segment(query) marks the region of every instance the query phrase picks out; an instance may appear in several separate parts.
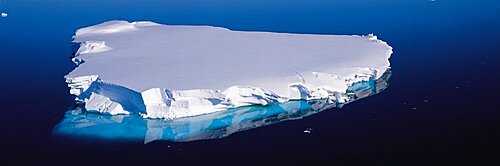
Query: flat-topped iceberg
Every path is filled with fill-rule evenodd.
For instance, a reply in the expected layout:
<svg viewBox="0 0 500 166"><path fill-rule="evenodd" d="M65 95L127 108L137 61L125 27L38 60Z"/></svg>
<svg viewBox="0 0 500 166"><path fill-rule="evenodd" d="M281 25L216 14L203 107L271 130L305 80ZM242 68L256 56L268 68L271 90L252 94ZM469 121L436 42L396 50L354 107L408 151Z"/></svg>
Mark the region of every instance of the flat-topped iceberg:
<svg viewBox="0 0 500 166"><path fill-rule="evenodd" d="M110 114L138 114L143 117L173 119L211 113L249 105L267 105L295 100L311 100L322 99L341 104L351 100L348 91L356 83L379 79L390 67L389 59L392 53L392 48L372 34L364 36L295 34L283 33L234 31L224 28L208 26L193 26L165 25L149 22L108 21L104 23L79 29L73 37L73 42L78 44L73 60L78 66L65 77L72 94L77 96L76 100L84 104L86 110Z"/></svg>

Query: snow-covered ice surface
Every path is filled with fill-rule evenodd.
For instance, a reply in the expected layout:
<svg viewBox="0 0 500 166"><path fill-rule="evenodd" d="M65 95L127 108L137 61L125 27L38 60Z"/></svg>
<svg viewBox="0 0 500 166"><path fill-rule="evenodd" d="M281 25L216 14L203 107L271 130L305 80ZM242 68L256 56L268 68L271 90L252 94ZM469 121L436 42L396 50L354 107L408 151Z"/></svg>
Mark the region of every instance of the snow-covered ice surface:
<svg viewBox="0 0 500 166"><path fill-rule="evenodd" d="M276 103L284 103L291 100L316 100L320 99L339 104L345 103L351 100L347 90L357 83L379 79L390 67L389 59L393 50L387 43L380 40L374 35L359 36L353 35L323 35L233 31L225 28L208 26L193 26L165 25L144 21L140 22L111 21L96 25L78 29L72 40L79 45L72 60L79 65L65 77L72 94L77 96L77 100L85 105L86 110L110 114L138 114L145 118L156 118L173 119L217 112L229 109L252 105L272 105Z"/></svg>
<svg viewBox="0 0 500 166"><path fill-rule="evenodd" d="M233 133L277 123L282 121L299 119L327 109L342 107L344 104L379 93L387 87L391 73L388 70L382 77L376 80L365 81L356 83L348 89L346 94L350 101L343 103L336 103L326 99L306 100L294 100L282 103L274 103L264 106L252 106L240 107L203 115L168 120L160 119L143 118L135 114L123 115L114 115L86 112L84 108L78 107L76 109L67 111L64 118L59 124L55 126L53 131L56 136L75 138L89 138L110 140L133 141L142 141L146 143L157 140L166 140L180 142L226 137ZM308 128L303 131L299 130L296 132L312 133L312 128Z"/></svg>

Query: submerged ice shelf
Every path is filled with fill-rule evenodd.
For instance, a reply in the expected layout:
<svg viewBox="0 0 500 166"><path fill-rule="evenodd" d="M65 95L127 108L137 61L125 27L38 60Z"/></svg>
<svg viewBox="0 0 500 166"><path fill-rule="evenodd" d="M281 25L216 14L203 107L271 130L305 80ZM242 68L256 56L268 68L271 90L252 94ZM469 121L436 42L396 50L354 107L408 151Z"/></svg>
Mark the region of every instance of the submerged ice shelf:
<svg viewBox="0 0 500 166"><path fill-rule="evenodd" d="M61 137L80 138L89 138L111 140L136 141L142 141L146 143L157 140L166 140L180 142L226 137L233 133L277 123L282 121L298 119L317 113L324 110L339 107L347 103L367 97L378 93L386 89L391 74L389 70L378 79L376 80L365 81L356 83L348 89L346 94L349 99L346 103L336 103L326 99L304 100L294 100L282 103L275 103L264 106L257 105L253 106L240 107L209 114L168 120L160 119L143 118L136 114L122 115L114 115L86 112L84 108L80 107L66 112L65 117L53 130L54 134Z"/></svg>
<svg viewBox="0 0 500 166"><path fill-rule="evenodd" d="M114 115L121 114L137 114L147 118L155 118L174 119L211 113L253 105L267 106L297 100L324 100L341 105L353 99L347 92L359 83L372 81L380 78L390 67L389 59L392 53L390 46L373 35L362 36L350 35L321 35L234 31L219 27L166 25L149 22L110 21L101 24L79 29L73 38L73 42L79 44L72 61L79 65L65 77L72 94L77 96L76 100L82 103L86 110Z"/></svg>

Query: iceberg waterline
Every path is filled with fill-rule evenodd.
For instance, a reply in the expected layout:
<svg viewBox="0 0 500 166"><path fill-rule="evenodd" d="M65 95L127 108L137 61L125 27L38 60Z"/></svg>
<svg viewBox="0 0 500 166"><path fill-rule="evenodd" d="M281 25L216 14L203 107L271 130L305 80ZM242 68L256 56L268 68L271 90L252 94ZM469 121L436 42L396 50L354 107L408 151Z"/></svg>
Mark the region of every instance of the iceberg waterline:
<svg viewBox="0 0 500 166"><path fill-rule="evenodd" d="M77 101L83 103L86 110L114 115L135 113L147 118L158 118L173 119L206 114L249 105L271 105L275 103L284 103L291 100L315 100L322 99L341 104L352 100L348 92L356 83L373 81L380 78L390 67L389 59L392 53L391 47L373 35L362 36L293 34L283 33L232 31L224 28L205 26L185 26L163 25L151 22L110 21L101 24L79 29L72 40L80 44L72 60L79 66L65 76L71 93L76 96Z"/></svg>
<svg viewBox="0 0 500 166"><path fill-rule="evenodd" d="M91 138L109 140L140 141L147 143L157 140L166 140L180 142L219 138L228 136L236 132L247 130L289 120L299 119L319 112L324 110L341 107L345 104L379 93L387 88L389 79L391 74L389 69L381 78L375 80L359 82L350 87L347 93L349 100L345 103L336 103L326 99L308 100L294 100L281 103L275 103L264 106L258 105L252 106L240 107L203 115L168 120L160 119L143 118L135 114L125 115L112 115L87 112L83 106L66 112L65 117L59 124L55 126L53 132L58 136L80 138Z"/></svg>

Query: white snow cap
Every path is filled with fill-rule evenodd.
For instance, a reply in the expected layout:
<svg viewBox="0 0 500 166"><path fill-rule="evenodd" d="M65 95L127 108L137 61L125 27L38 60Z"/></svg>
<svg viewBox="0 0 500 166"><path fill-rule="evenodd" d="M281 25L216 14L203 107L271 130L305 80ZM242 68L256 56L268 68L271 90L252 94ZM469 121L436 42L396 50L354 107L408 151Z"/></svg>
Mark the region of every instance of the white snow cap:
<svg viewBox="0 0 500 166"><path fill-rule="evenodd" d="M127 110L126 104L120 103L125 111L141 113L144 117L159 118L175 118L198 115L253 104L266 105L275 102L285 102L291 99L310 99L329 98L333 100L346 93L347 88L357 82L378 79L390 66L389 60L393 48L372 34L366 36L348 35L320 35L241 31L233 31L225 28L208 26L165 25L144 21L138 22L110 21L101 24L79 29L73 38L75 43L80 43L80 48L75 56L75 62L83 62L66 76L67 80L97 75L99 79L88 80L114 85L105 87L122 87L117 89L129 91L133 94L142 94L145 111ZM85 88L86 91L102 90L102 88ZM110 98L114 98L101 93L95 93Z"/></svg>

